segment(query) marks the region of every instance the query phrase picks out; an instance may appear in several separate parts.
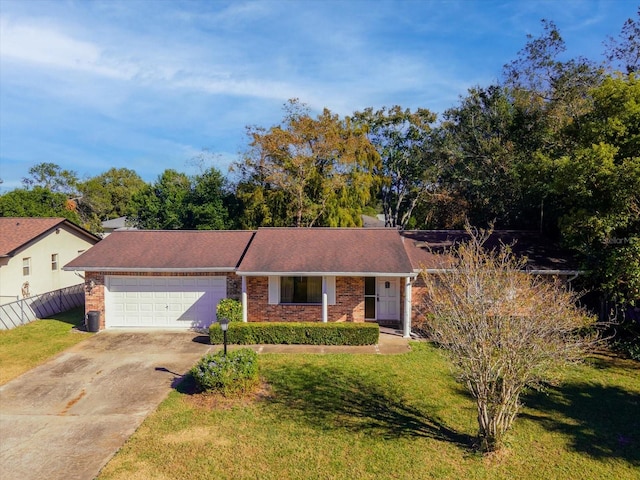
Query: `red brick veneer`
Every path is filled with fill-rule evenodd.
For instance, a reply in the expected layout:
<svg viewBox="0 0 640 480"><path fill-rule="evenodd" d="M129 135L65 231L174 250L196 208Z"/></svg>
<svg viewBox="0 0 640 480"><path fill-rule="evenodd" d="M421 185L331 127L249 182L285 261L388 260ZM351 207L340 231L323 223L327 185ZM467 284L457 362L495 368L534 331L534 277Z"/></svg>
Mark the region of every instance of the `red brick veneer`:
<svg viewBox="0 0 640 480"><path fill-rule="evenodd" d="M247 305L248 321L322 321L322 304L304 305L269 305L268 300L268 277L247 277ZM364 322L364 279L360 277L336 277L336 305L328 305L328 320L334 322Z"/></svg>

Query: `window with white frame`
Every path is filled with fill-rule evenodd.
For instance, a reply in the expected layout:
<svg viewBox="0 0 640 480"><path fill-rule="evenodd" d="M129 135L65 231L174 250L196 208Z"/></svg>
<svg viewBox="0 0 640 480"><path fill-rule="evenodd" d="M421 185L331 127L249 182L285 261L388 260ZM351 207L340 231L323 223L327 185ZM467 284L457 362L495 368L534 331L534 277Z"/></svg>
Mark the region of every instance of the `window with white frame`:
<svg viewBox="0 0 640 480"><path fill-rule="evenodd" d="M280 278L280 303L300 304L311 303L322 303L322 277L287 276Z"/></svg>
<svg viewBox="0 0 640 480"><path fill-rule="evenodd" d="M58 269L58 254L52 254L51 257L51 267L52 271L57 271Z"/></svg>
<svg viewBox="0 0 640 480"><path fill-rule="evenodd" d="M31 272L31 258L29 257L25 258L23 258L23 276L29 276Z"/></svg>
<svg viewBox="0 0 640 480"><path fill-rule="evenodd" d="M336 305L336 276L269 276L268 297L268 302L270 305L285 304L322 304L323 300L323 281L326 289L327 301L328 305Z"/></svg>

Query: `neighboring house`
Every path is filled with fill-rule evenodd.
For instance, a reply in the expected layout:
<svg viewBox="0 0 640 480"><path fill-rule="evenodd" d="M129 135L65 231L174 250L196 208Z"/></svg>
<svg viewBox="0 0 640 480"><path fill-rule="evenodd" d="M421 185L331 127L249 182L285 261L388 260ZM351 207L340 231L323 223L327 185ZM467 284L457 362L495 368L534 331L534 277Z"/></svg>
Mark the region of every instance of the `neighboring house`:
<svg viewBox="0 0 640 480"><path fill-rule="evenodd" d="M136 228L130 225L126 216L125 216L112 219L101 222L103 232L102 236L105 237L111 233L115 231L126 230L136 230Z"/></svg>
<svg viewBox="0 0 640 480"><path fill-rule="evenodd" d="M361 214L362 226L365 228L382 228L386 226L385 218L384 214L379 214L374 217L367 215Z"/></svg>
<svg viewBox="0 0 640 480"><path fill-rule="evenodd" d="M67 263L96 244L100 239L88 231L63 218L36 218L0 217L0 304L4 304L34 295L40 294L82 283L82 278L70 271L63 271L62 267Z"/></svg>
<svg viewBox="0 0 640 480"><path fill-rule="evenodd" d="M443 268L441 257L433 254L431 248L442 251L464 238L464 232L406 232L385 228L261 228L256 231L117 231L95 247L67 265L65 269L86 271L86 309L100 311L102 328L121 327L205 327L216 320L215 307L220 299L227 297L241 299L243 307L243 321L285 321L289 320L355 322L373 321L382 324L400 325L405 336L410 336L414 314L423 294L419 272ZM548 250L530 262L534 273L546 272L569 277L578 273L560 257ZM512 232L496 232L491 241L518 239L523 244L523 255L536 244L534 235ZM545 244L537 239L542 251Z"/></svg>

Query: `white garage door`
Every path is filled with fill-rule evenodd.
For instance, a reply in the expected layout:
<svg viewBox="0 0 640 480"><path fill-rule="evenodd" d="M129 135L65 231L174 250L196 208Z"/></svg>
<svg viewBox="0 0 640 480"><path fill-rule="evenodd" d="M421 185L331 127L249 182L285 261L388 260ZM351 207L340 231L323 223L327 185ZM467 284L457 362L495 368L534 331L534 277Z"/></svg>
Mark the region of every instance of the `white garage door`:
<svg viewBox="0 0 640 480"><path fill-rule="evenodd" d="M201 328L207 327L215 320L217 303L226 296L226 277L219 276L211 277L143 277L109 276L107 280L106 306L105 317L107 327Z"/></svg>

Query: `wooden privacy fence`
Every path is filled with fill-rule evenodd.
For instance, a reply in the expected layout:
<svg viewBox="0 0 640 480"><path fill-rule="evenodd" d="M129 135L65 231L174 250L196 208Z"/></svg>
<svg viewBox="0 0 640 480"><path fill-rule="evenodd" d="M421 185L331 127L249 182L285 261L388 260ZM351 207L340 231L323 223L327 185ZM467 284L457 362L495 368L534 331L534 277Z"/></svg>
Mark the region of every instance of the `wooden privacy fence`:
<svg viewBox="0 0 640 480"><path fill-rule="evenodd" d="M84 293L83 284L76 285L19 300L9 303L0 306L0 330L8 330L35 320L49 317L58 313L63 312L84 305L85 298Z"/></svg>

